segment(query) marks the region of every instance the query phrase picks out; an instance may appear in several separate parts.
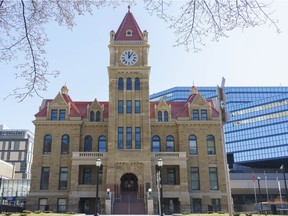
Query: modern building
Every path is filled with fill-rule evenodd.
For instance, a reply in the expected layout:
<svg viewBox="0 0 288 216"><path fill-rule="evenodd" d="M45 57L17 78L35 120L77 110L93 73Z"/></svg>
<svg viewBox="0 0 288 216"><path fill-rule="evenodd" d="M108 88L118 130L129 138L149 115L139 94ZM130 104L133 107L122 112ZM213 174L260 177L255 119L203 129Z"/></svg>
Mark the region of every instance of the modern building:
<svg viewBox="0 0 288 216"><path fill-rule="evenodd" d="M51 210L56 212L84 212L90 214L98 213L115 214L152 214L156 212L170 214L177 212L189 212L228 211L229 202L231 197L228 183L227 166L223 142L222 111L215 106L212 100L204 100L196 88L192 87L189 94L184 102L167 102L163 100L153 102L149 100L150 67L148 63L148 32L140 29L129 8L117 31L110 31L109 55L110 63L108 67L109 83L109 101L75 101L70 97L67 86L63 86L61 90L54 99L45 99L35 117L35 136L34 159L32 170L31 188L27 204L27 209Z"/></svg>
<svg viewBox="0 0 288 216"><path fill-rule="evenodd" d="M229 121L224 125L225 142L229 165L232 169L234 163L235 164L258 168L264 167L269 168L278 168L284 163L287 167L288 147L288 87L281 87L224 87L224 91L226 96L226 110L229 114ZM190 87L176 87L150 95L151 101L159 101L162 97L165 101L184 102L190 93ZM217 98L217 87L198 87L198 90L205 99L212 99Z"/></svg>
<svg viewBox="0 0 288 216"><path fill-rule="evenodd" d="M7 129L2 125L0 125L0 159L4 161L13 165L15 174L14 173L13 179L31 179L31 167L33 159L34 136L29 130L19 129Z"/></svg>

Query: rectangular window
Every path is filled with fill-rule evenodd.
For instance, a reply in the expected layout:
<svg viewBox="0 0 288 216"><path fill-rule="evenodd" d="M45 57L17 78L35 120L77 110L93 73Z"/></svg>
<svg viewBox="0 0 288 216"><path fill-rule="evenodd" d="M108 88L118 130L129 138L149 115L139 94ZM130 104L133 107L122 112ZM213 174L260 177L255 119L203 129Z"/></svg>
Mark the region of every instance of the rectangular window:
<svg viewBox="0 0 288 216"><path fill-rule="evenodd" d="M126 130L126 149L132 149L132 128L131 127L127 127Z"/></svg>
<svg viewBox="0 0 288 216"><path fill-rule="evenodd" d="M139 127L135 127L135 148L137 149L141 149L141 128Z"/></svg>
<svg viewBox="0 0 288 216"><path fill-rule="evenodd" d="M210 190L217 190L219 189L218 182L218 177L217 168L215 167L210 167L209 170L209 176L210 186Z"/></svg>
<svg viewBox="0 0 288 216"><path fill-rule="evenodd" d="M51 120L57 120L57 112L58 114L57 109L52 109L51 112Z"/></svg>
<svg viewBox="0 0 288 216"><path fill-rule="evenodd" d="M123 106L124 108L123 100L118 100L118 114L123 114Z"/></svg>
<svg viewBox="0 0 288 216"><path fill-rule="evenodd" d="M218 198L213 198L212 200L211 198L212 210L213 212L217 212L221 211L221 200Z"/></svg>
<svg viewBox="0 0 288 216"><path fill-rule="evenodd" d="M208 120L207 114L207 110L206 109L202 109L201 112L201 120Z"/></svg>
<svg viewBox="0 0 288 216"><path fill-rule="evenodd" d="M193 198L192 200L192 204L193 208L192 209L192 213L202 213L202 200L199 198Z"/></svg>
<svg viewBox="0 0 288 216"><path fill-rule="evenodd" d="M49 188L49 180L50 168L48 167L42 167L41 171L40 186L40 190L48 190Z"/></svg>
<svg viewBox="0 0 288 216"><path fill-rule="evenodd" d="M176 169L174 168L167 168L167 184L171 185L175 185L176 183Z"/></svg>
<svg viewBox="0 0 288 216"><path fill-rule="evenodd" d="M15 141L14 144L14 150L19 150L20 148L20 141Z"/></svg>
<svg viewBox="0 0 288 216"><path fill-rule="evenodd" d="M83 184L87 184L90 185L91 183L91 168L84 168L83 171L83 182L82 180Z"/></svg>
<svg viewBox="0 0 288 216"><path fill-rule="evenodd" d="M135 113L139 114L141 112L140 107L140 100L135 100Z"/></svg>
<svg viewBox="0 0 288 216"><path fill-rule="evenodd" d="M49 209L47 198L40 198L39 200L39 204L38 209L42 211L50 210Z"/></svg>
<svg viewBox="0 0 288 216"><path fill-rule="evenodd" d="M59 114L59 120L61 121L65 120L65 118L66 110L62 109L60 109Z"/></svg>
<svg viewBox="0 0 288 216"><path fill-rule="evenodd" d="M123 149L123 127L118 127L118 149Z"/></svg>
<svg viewBox="0 0 288 216"><path fill-rule="evenodd" d="M195 109L193 109L193 111L192 115L193 113L192 118L194 120L199 120L199 110Z"/></svg>
<svg viewBox="0 0 288 216"><path fill-rule="evenodd" d="M126 113L132 113L132 100L127 100L126 103Z"/></svg>
<svg viewBox="0 0 288 216"><path fill-rule="evenodd" d="M67 200L63 198L59 198L57 204L57 211L58 213L62 213L66 212L67 208Z"/></svg>
<svg viewBox="0 0 288 216"><path fill-rule="evenodd" d="M68 168L66 167L60 167L59 183L59 190L65 190L67 189L68 175Z"/></svg>
<svg viewBox="0 0 288 216"><path fill-rule="evenodd" d="M197 167L191 167L191 189L194 190L200 190L200 181L199 172L199 168Z"/></svg>

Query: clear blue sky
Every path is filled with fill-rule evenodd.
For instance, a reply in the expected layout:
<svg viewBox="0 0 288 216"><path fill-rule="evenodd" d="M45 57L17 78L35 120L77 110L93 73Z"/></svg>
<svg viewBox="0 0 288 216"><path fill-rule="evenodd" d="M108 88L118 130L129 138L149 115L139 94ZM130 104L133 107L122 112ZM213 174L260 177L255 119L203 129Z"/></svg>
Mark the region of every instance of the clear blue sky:
<svg viewBox="0 0 288 216"><path fill-rule="evenodd" d="M194 82L195 86L215 86L221 83L222 76L226 78L226 86L288 86L288 0L275 0L271 7L276 12L271 16L279 20L278 24L281 30L281 34L277 34L275 28L269 26L265 26L242 30L235 30L229 34L229 38L223 38L218 42L207 41L201 52L197 53L191 52L186 52L184 47L173 47L175 37L172 30L168 28L167 24L157 18L148 14L141 5L132 6L131 10L141 29L149 31L149 42L150 46L149 63L151 67L150 84L150 94L158 92L176 86L191 86ZM95 11L93 16L88 15L76 18L77 26L71 31L64 27L60 27L55 23L48 23L47 28L47 33L50 40L46 47L50 69L58 69L61 73L57 79L51 78L48 87L48 91L42 93L43 98L54 98L65 83L68 87L70 97L76 101L92 101L96 98L100 101L108 101L108 75L107 68L109 61L108 42L110 30L116 31L127 11L127 5L123 5L116 8L103 8ZM42 98L36 97L26 99L20 103L13 97L3 100L22 80L15 80L15 70L12 65L7 65L0 63L1 78L0 82L1 86L0 99L0 123L12 129L28 129L34 132L34 126L32 122L42 102Z"/></svg>

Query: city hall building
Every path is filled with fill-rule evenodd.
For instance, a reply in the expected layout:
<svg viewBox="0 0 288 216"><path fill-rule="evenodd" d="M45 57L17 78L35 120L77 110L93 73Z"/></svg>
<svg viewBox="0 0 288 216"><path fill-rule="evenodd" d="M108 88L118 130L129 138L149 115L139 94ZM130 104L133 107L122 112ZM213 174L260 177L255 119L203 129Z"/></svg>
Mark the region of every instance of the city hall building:
<svg viewBox="0 0 288 216"><path fill-rule="evenodd" d="M57 212L78 212L90 214L94 214L98 206L98 212L102 214L152 214L158 212L160 199L163 212L167 214L182 212L228 211L230 196L223 136L222 129L223 123L222 119L223 109L215 105L212 100L205 100L193 85L190 89L190 93L184 102L168 102L163 99L154 102L149 100L150 67L148 63L149 46L148 41L148 32L140 29L129 8L117 31L110 31L109 55L110 63L108 67L109 83L109 101L74 101L70 95L67 86L63 86L54 99L45 99L35 117L35 143L30 194L27 203L27 209L34 210L49 210ZM160 158L163 163L161 170L157 163ZM101 166L96 167L97 159Z"/></svg>

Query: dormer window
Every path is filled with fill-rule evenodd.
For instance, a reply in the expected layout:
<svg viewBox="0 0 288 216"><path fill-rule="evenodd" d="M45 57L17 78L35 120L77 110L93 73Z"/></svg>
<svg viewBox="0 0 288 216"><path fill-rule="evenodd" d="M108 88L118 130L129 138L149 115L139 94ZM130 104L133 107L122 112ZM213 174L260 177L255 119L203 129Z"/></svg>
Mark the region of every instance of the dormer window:
<svg viewBox="0 0 288 216"><path fill-rule="evenodd" d="M126 35L124 36L131 37L133 36L133 34L132 30L128 29L126 32Z"/></svg>
<svg viewBox="0 0 288 216"><path fill-rule="evenodd" d="M65 120L66 110L64 109L59 109L61 110L56 109L52 109L51 112L51 120L58 121L56 120L63 121Z"/></svg>

